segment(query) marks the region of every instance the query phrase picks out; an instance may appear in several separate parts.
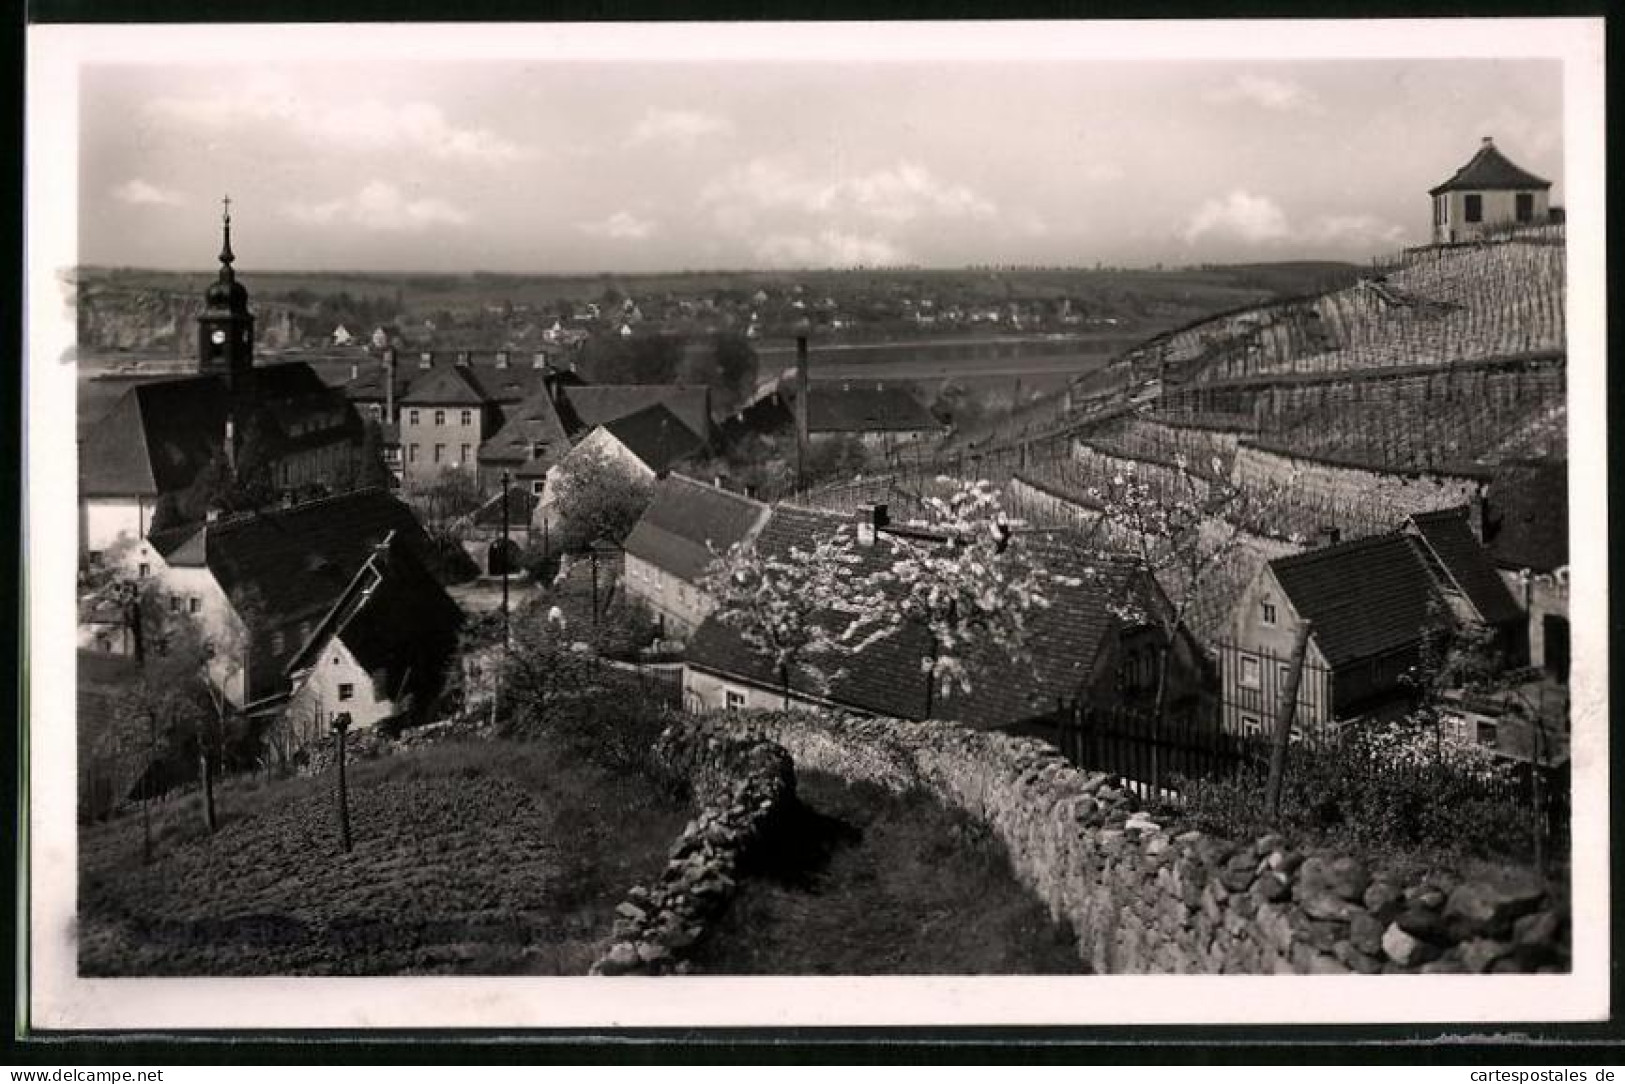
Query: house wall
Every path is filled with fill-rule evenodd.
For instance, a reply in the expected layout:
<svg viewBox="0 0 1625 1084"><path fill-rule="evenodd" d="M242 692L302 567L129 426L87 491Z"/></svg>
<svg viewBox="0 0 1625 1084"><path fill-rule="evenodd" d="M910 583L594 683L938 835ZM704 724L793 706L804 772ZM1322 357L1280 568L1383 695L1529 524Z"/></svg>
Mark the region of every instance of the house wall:
<svg viewBox="0 0 1625 1084"><path fill-rule="evenodd" d="M1549 189L1524 189L1517 190L1451 191L1433 197L1433 238L1436 243L1448 243L1480 239L1492 228L1516 221L1516 197L1520 194L1532 195L1533 211L1528 223L1544 223L1549 213ZM1479 196L1482 203L1481 221L1470 224L1466 218L1466 198L1469 194Z"/></svg>
<svg viewBox="0 0 1625 1084"><path fill-rule="evenodd" d="M198 625L206 639L216 647L216 656L210 668L211 679L233 705L241 707L244 701L250 642L244 622L208 568L166 565L156 571L160 587L165 594L183 600L179 612L186 612ZM194 613L188 604L191 599L197 599L198 607Z"/></svg>
<svg viewBox="0 0 1625 1084"><path fill-rule="evenodd" d="M447 468L462 470L478 478L478 448L487 435L485 409L479 406L461 406L412 403L399 407L401 459L403 481L409 486L429 481ZM441 447L440 461L436 462L435 449ZM437 411L442 420L436 423Z"/></svg>
<svg viewBox="0 0 1625 1084"><path fill-rule="evenodd" d="M766 690L752 684L726 678L685 665L683 672L684 705L686 711L693 713L728 710L779 710L784 707L785 699L783 692ZM817 702L792 693L790 699L792 706L817 706Z"/></svg>
<svg viewBox="0 0 1625 1084"><path fill-rule="evenodd" d="M352 730L371 728L396 714L398 707L394 701L378 695L371 678L356 660L352 652L337 637L330 637L312 665L298 676L287 710L292 719L319 723L323 734L340 712L350 712ZM350 696L344 697L344 686L349 686Z"/></svg>
<svg viewBox="0 0 1625 1084"><path fill-rule="evenodd" d="M1281 667L1292 655L1300 617L1266 564L1237 598L1227 635L1232 651L1221 652L1221 681L1223 688L1222 726L1227 732L1243 734L1253 733L1255 724L1268 734L1280 707L1279 692L1284 687L1285 673L1265 674L1265 667ZM1308 733L1334 720L1333 675L1312 635L1306 651L1306 666L1300 681L1294 726ZM1243 683L1244 660L1250 657L1258 659L1259 680L1255 688ZM1265 624L1264 605L1275 606L1275 623Z"/></svg>
<svg viewBox="0 0 1625 1084"><path fill-rule="evenodd" d="M1566 567L1553 574L1534 574L1519 570L1501 570L1502 577L1513 597L1525 611L1527 624L1528 662L1532 666L1544 669L1550 664L1546 639L1546 620L1547 616L1569 620L1569 577Z"/></svg>
<svg viewBox="0 0 1625 1084"><path fill-rule="evenodd" d="M144 538L150 525L155 502L145 497L96 497L80 500L80 553L101 553L112 547L122 539L134 541Z"/></svg>
<svg viewBox="0 0 1625 1084"><path fill-rule="evenodd" d="M715 607L714 601L693 584L629 552L625 558L624 588L630 597L642 600L659 616L665 618L666 636L687 639Z"/></svg>

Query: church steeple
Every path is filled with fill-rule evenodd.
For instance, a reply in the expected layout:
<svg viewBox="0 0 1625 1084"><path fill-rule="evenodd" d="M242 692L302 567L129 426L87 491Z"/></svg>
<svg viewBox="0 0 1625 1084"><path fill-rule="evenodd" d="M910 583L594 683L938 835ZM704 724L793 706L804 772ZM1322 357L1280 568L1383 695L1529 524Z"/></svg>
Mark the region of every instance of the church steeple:
<svg viewBox="0 0 1625 1084"><path fill-rule="evenodd" d="M236 280L234 269L235 256L231 244L230 197L223 198L222 241L217 279L206 289L204 310L198 317L198 371L204 373L222 373L235 386L238 376L252 368L254 318L248 307L248 291Z"/></svg>

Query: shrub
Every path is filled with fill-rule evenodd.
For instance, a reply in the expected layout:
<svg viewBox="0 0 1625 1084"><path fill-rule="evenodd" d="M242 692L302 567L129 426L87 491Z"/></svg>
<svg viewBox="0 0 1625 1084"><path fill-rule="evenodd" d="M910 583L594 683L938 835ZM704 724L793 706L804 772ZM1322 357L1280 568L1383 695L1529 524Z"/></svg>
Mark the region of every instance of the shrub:
<svg viewBox="0 0 1625 1084"><path fill-rule="evenodd" d="M1266 807L1267 755L1261 746L1259 756L1225 779L1183 780L1184 813L1201 828L1235 839L1284 829L1365 849L1419 848L1489 857L1527 858L1533 851L1534 814L1520 787L1482 751L1435 735L1411 722L1353 730L1339 741L1322 747L1294 746L1287 759L1279 822L1271 824Z"/></svg>

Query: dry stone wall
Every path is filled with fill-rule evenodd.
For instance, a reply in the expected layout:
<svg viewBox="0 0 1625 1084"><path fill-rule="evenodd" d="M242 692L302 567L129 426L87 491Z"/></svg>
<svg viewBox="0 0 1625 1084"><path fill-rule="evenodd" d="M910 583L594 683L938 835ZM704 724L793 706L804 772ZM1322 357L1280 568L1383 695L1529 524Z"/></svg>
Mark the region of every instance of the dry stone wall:
<svg viewBox="0 0 1625 1084"><path fill-rule="evenodd" d="M597 975L684 973L686 952L704 937L709 921L722 911L736 890L741 863L770 836L795 796L794 766L785 750L748 729L721 726L705 720L683 719L670 725L661 738L656 754L666 769L687 780L698 811L671 849L665 869L653 884L634 886L618 908L610 946L590 970Z"/></svg>
<svg viewBox="0 0 1625 1084"><path fill-rule="evenodd" d="M1569 967L1568 914L1553 886L1519 869L1494 870L1465 879L1445 870L1405 882L1371 869L1354 857L1305 850L1276 835L1236 842L1152 820L1120 781L1103 773L1077 770L1046 743L947 723L914 723L803 711L750 716L750 734L769 738L789 752L798 767L903 790L915 787L987 824L1007 847L1015 874L1077 935L1080 956L1099 973L1392 973L1565 971Z"/></svg>

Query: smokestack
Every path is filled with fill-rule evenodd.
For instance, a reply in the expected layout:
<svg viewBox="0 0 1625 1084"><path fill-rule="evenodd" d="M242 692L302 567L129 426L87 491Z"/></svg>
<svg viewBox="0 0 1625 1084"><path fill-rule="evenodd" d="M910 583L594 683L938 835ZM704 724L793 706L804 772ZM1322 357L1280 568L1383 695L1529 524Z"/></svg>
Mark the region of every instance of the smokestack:
<svg viewBox="0 0 1625 1084"><path fill-rule="evenodd" d="M797 446L797 476L798 488L805 488L805 467L808 456L809 439L808 406L810 380L809 373L808 338L804 333L796 336L796 390L795 415Z"/></svg>

